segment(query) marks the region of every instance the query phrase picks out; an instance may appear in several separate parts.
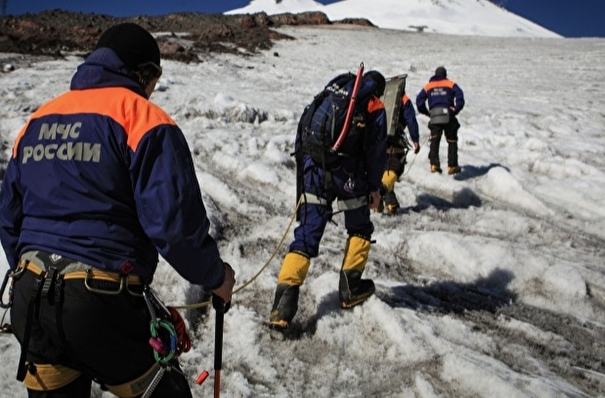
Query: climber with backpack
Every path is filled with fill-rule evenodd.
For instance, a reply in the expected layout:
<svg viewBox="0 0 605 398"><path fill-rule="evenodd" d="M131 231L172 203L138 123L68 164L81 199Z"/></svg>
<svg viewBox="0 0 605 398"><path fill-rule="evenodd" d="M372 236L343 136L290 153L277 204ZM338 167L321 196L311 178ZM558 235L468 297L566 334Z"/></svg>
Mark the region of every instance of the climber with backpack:
<svg viewBox="0 0 605 398"><path fill-rule="evenodd" d="M300 288L308 273L311 259L318 256L319 246L327 224L334 215L332 204L337 201L339 211L344 212L344 221L348 236L339 277L339 295L341 308L349 308L361 303L371 296L375 290L373 281L362 277L369 254L374 227L370 219L370 210L376 208L380 201L381 178L384 171L386 158L386 121L384 105L380 100L385 88L385 78L377 71L364 72L362 63L357 74L347 73L335 76L304 110L299 122L295 142L295 154L297 166L298 224L294 231L294 238L284 259L278 276L274 300L270 315L269 325L273 328L283 330L289 327L297 311Z"/></svg>

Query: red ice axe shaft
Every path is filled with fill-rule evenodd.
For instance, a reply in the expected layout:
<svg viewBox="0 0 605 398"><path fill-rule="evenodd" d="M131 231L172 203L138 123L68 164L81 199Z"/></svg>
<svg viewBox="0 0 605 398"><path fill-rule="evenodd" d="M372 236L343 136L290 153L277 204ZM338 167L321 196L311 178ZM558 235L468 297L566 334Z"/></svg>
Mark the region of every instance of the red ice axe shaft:
<svg viewBox="0 0 605 398"><path fill-rule="evenodd" d="M359 66L353 88L352 96L346 114L344 123L343 128L337 140L334 144L332 150L337 151L344 141L348 133L356 101L359 88L361 82L364 69L363 61Z"/></svg>

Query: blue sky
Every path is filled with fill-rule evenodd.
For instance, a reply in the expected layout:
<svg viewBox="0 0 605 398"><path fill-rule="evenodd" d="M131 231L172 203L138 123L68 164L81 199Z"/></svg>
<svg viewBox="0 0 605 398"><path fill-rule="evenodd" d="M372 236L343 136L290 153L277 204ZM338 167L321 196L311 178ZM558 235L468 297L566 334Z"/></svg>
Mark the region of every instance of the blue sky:
<svg viewBox="0 0 605 398"><path fill-rule="evenodd" d="M63 9L72 11L91 12L116 16L149 15L160 15L175 12L181 12L188 11L192 12L219 13L243 7L251 2L248 0L126 0L113 0L93 1L71 0L3 0L6 4L5 14L10 14L14 15L51 9ZM605 37L605 0L582 0L578 1L564 0L497 0L495 1L511 11L565 37ZM327 4L335 2L335 0L319 0L320 3Z"/></svg>

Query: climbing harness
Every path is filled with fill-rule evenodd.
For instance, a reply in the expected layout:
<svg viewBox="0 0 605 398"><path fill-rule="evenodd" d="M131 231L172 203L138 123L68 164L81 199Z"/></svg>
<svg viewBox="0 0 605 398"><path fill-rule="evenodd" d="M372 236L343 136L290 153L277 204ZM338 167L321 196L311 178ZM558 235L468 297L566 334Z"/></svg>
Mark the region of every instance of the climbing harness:
<svg viewBox="0 0 605 398"><path fill-rule="evenodd" d="M7 272L0 290L0 294L4 295L9 279L11 280L9 291L9 298L7 303L2 301L3 308L11 307L14 282L22 277L25 271L33 273L35 277L31 290L31 294L27 302L23 339L17 373L17 380L24 381L29 370L36 366L26 361L35 313L39 310L42 300L47 300L52 303L63 298L63 288L66 280L81 279L88 290L96 293L107 294L117 294L124 290L133 295L138 295L129 286L141 285L140 277L95 269L85 264L56 255L39 251L30 251L23 254L16 270ZM93 288L92 281L107 281L119 283L119 291ZM55 305L57 320L61 317L61 305Z"/></svg>

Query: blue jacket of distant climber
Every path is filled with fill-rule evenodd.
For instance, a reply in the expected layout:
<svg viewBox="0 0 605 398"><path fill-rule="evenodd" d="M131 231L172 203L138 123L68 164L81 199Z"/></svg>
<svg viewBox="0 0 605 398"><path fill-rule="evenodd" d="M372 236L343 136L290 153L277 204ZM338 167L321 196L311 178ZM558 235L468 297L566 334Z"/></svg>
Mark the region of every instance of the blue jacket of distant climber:
<svg viewBox="0 0 605 398"><path fill-rule="evenodd" d="M429 81L418 94L416 98L416 105L419 113L429 116L429 110L435 108L449 108L454 116L458 114L463 109L465 102L463 92L459 86L453 81L445 77L435 75L429 79Z"/></svg>
<svg viewBox="0 0 605 398"><path fill-rule="evenodd" d="M411 100L410 99L407 94L404 94L402 98L401 114L399 118L402 129L402 135L404 130L407 126L411 140L416 143L419 141L419 128L418 123L416 117L416 113Z"/></svg>

